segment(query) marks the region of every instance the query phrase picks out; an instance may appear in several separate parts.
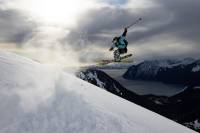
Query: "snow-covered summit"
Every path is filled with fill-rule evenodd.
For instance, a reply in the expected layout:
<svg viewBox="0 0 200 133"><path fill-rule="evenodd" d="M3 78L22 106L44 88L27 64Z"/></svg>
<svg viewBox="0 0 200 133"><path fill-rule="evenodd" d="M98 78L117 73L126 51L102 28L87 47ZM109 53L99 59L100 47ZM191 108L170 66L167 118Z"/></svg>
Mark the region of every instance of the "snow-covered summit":
<svg viewBox="0 0 200 133"><path fill-rule="evenodd" d="M158 133L179 133L177 132L186 133L192 133L193 131L152 112L120 98L109 93L99 88L79 79L72 75L65 73L61 70L58 70L32 61L26 58L10 53L4 52L0 52L0 121L0 133L76 133L109 133L107 132L116 133Z"/></svg>
<svg viewBox="0 0 200 133"><path fill-rule="evenodd" d="M199 72L200 70L200 65L196 65L196 66L192 68L192 72Z"/></svg>
<svg viewBox="0 0 200 133"><path fill-rule="evenodd" d="M195 60L191 58L186 58L182 60L155 60L145 61L139 64L131 66L128 70L123 76L124 78L131 79L135 79L154 80L167 82L176 83L187 83L198 84L200 75L200 65L199 60Z"/></svg>
<svg viewBox="0 0 200 133"><path fill-rule="evenodd" d="M156 75L160 69L161 68L165 69L168 68L172 68L176 66L182 65L182 66L190 64L194 62L195 60L191 58L186 58L182 60L169 60L171 59L156 60L144 61L144 62L140 64L138 70L139 70L137 74L136 75L136 76L141 74L142 73L147 74L147 73L152 76L156 76Z"/></svg>

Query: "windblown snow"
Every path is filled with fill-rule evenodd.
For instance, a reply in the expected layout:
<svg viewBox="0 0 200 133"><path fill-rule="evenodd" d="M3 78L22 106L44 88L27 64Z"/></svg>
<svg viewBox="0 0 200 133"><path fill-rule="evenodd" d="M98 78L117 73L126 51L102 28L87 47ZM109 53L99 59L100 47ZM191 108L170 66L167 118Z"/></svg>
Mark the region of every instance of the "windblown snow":
<svg viewBox="0 0 200 133"><path fill-rule="evenodd" d="M167 133L188 133L195 132L163 117L145 109L111 94L106 91L79 79L72 75L66 73L61 70L48 66L42 65L26 58L7 52L0 52L0 121L0 133L109 133Z"/></svg>

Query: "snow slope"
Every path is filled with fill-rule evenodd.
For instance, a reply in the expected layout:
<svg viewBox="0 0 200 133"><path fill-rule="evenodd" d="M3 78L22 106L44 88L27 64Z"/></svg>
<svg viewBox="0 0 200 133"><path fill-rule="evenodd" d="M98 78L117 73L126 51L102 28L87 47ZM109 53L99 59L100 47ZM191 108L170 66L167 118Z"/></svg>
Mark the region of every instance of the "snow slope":
<svg viewBox="0 0 200 133"><path fill-rule="evenodd" d="M106 91L79 79L72 75L62 72L62 70L55 69L32 61L26 58L10 53L4 52L0 52L0 121L0 133L109 133L107 132L116 133L184 133L192 133L193 131L152 112L145 109L111 94Z"/></svg>

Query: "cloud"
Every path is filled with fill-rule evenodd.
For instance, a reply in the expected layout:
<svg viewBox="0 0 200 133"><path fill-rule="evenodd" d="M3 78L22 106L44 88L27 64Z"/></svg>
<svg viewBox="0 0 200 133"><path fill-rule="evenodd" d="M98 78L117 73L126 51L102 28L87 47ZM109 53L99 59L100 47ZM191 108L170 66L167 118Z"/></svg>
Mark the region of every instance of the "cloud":
<svg viewBox="0 0 200 133"><path fill-rule="evenodd" d="M86 14L79 20L79 24L76 28L72 29L68 35L66 36L65 41L72 43L75 48L80 48L80 49L86 45L97 44L104 47L108 45L111 41L114 36L119 36L123 33L123 28L129 25L134 22L134 21L140 17L143 17L143 21L135 27L133 26L128 33L128 36L129 44L133 44L135 42L146 39L162 32L164 27L167 25L170 20L170 14L169 14L164 11L163 12L159 6L159 11L158 13L158 9L151 8L147 10L140 9L141 11L139 12L128 8L120 7L112 7L106 6L108 7L104 7L97 9L90 10L87 14ZM79 43L81 42L76 40L84 40L84 43Z"/></svg>
<svg viewBox="0 0 200 133"><path fill-rule="evenodd" d="M199 43L200 41L199 35L200 33L200 1L196 0L175 0L177 1L169 0L150 0L152 1L144 0L139 1L135 0L95 0L93 7L83 11L78 18L77 22L74 26L66 25L67 29L62 26L48 25L37 25L29 20L28 16L23 15L25 10L19 11L20 7L12 9L0 8L0 43L14 43L20 46L49 49L52 50L56 50L60 53L68 52L70 57L75 52L81 62L93 60L93 59L110 57L108 50L111 44L111 41L114 36L119 36L122 34L123 28L131 23L140 17L142 17L143 21L137 25L129 29L127 38L129 42L129 51L136 53L137 58L157 58L163 56L169 56L173 55L174 57L185 56L200 57L199 51L200 47ZM169 51L166 54L165 51Z"/></svg>
<svg viewBox="0 0 200 133"><path fill-rule="evenodd" d="M127 0L99 0L97 1L104 2L110 4L120 5L125 4L129 1Z"/></svg>
<svg viewBox="0 0 200 133"><path fill-rule="evenodd" d="M147 29L143 31L134 31L133 34L130 34L130 41L146 40L152 37L158 36L158 37L162 34L166 35L171 36L172 39L175 38L178 40L185 40L186 42L190 41L195 44L199 44L200 39L198 35L200 34L200 16L198 12L200 12L200 1L193 0L187 1L189 0L178 0L174 1L170 0L167 1L163 0L156 0L159 6L151 9L145 10L140 13L140 15L144 17L144 23L141 25ZM164 40L166 38L160 38Z"/></svg>
<svg viewBox="0 0 200 133"><path fill-rule="evenodd" d="M26 17L21 13L15 10L9 10L0 8L0 43L11 43L16 44L19 46L23 45L23 43L30 39L33 35L34 33L34 29L35 25L33 22L29 21L27 17Z"/></svg>
<svg viewBox="0 0 200 133"><path fill-rule="evenodd" d="M98 43L105 46L108 43L104 40L110 41L114 35L115 36L121 34L123 27L124 27L132 22L137 19L137 15L128 10L121 8L103 7L99 9L95 9L91 10L80 19L78 27L72 29L65 39L67 41L76 45L73 46L83 48L80 46L89 45L93 43ZM84 40L85 42L84 44L76 40Z"/></svg>
<svg viewBox="0 0 200 133"><path fill-rule="evenodd" d="M200 39L198 35L200 34L200 13L199 15L200 9L200 1L194 0L189 0L191 1L185 0L178 0L174 1L170 0L166 1L162 0L159 2L161 3L163 8L167 11L173 15L173 19L169 25L166 28L167 31L173 33L178 36L185 40L189 40L196 43L199 43Z"/></svg>
<svg viewBox="0 0 200 133"><path fill-rule="evenodd" d="M99 9L89 11L86 15L81 18L79 22L79 26L76 29L72 30L68 37L69 40L74 40L80 36L84 32L85 35L89 41L97 41L107 39L112 35L117 33L120 34L120 30L131 23L139 17L143 17L143 22L137 26L141 28L141 30L137 30L132 29L131 33L129 33L129 41L135 41L148 38L156 35L163 34L170 34L175 35L178 37L183 37L180 39L187 39L193 41L199 42L198 34L200 31L200 25L199 27L200 19L200 15L197 13L200 12L200 1L192 0L193 1L183 0L179 0L173 1L171 0L167 1L161 0L157 0L156 6L142 10L134 12L134 11L128 8L124 8L116 7L118 8L108 7L103 7Z"/></svg>
<svg viewBox="0 0 200 133"><path fill-rule="evenodd" d="M151 54L156 58L160 55L161 56L170 56L172 53L162 55L163 51L167 51L175 48L176 52L171 55L176 56L196 56L200 57L199 53L196 49L200 49L200 37L199 39L200 31L200 1L194 0L175 0L177 1L169 0L152 0L151 6L143 6L146 8L135 8L133 4L134 0L129 2L132 6L127 3L126 2L126 6L119 7L117 6L109 6L103 7L96 9L91 10L84 15L80 18L79 23L77 27L71 30L64 40L70 42L77 51L87 46L94 45L101 47L108 48L111 41L114 36L119 36L122 32L123 28L131 23L139 17L143 18L142 22L136 26L130 29L127 36L130 46L137 46L137 50L144 52L140 56L148 56ZM158 53L149 53L148 48L143 50L138 50L144 48L145 45L150 48L157 49L151 52L156 52ZM186 48L189 48L187 52ZM159 46L159 49L156 48Z"/></svg>

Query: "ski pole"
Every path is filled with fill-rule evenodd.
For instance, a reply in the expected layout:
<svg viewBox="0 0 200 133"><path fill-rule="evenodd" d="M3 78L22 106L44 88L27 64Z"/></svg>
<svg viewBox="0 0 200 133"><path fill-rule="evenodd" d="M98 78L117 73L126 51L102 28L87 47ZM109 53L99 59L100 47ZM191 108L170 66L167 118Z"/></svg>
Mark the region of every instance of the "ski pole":
<svg viewBox="0 0 200 133"><path fill-rule="evenodd" d="M140 23L138 22L142 20L142 18L137 19L135 22L134 22L125 28L127 28L127 29L138 23Z"/></svg>

